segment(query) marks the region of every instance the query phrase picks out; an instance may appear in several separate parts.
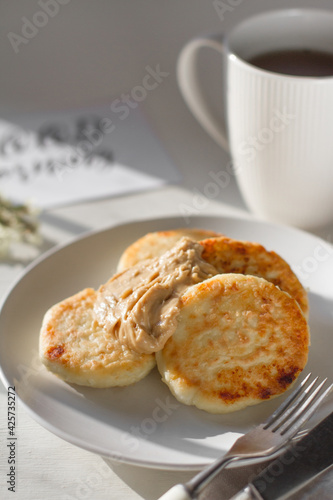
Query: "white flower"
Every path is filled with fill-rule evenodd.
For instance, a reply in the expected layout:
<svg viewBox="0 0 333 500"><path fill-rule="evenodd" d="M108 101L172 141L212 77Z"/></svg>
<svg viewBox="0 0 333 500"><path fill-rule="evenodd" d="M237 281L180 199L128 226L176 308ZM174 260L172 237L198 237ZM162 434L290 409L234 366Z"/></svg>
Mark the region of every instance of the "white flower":
<svg viewBox="0 0 333 500"><path fill-rule="evenodd" d="M27 204L23 205L16 205L5 199L0 196L0 257L6 256L10 251L11 243L21 242L33 245L37 245L41 242L41 238L38 232L38 223L37 214L35 210Z"/></svg>

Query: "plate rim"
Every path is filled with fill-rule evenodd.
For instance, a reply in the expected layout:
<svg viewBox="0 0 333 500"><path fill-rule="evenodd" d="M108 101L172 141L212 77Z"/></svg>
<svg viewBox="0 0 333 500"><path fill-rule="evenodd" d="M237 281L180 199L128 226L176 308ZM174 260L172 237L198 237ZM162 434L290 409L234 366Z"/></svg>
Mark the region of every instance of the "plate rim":
<svg viewBox="0 0 333 500"><path fill-rule="evenodd" d="M20 404L24 407L25 411L40 425L47 430L58 437L73 445L91 452L118 463L163 470L193 471L197 471L207 466L207 461L200 464L173 464L169 462L158 461L160 462L143 459L138 459L134 457L123 457L116 452L105 453L101 451L101 447L97 445L95 446L89 442L76 437L74 437L55 426L54 424L42 417L20 396L16 394ZM177 215L166 216L151 218L152 217L132 219L114 223L101 228L88 230L79 235L75 236L68 241L58 244L47 250L37 257L23 269L5 292L0 303L0 318L6 303L12 295L17 287L23 279L42 263L60 251L80 242L115 229L142 223L151 224L185 220L182 216ZM331 246L333 250L333 245L322 238L305 230L282 224L255 218L248 215L218 214L214 213L212 214L200 214L188 217L189 221L186 226L190 227L206 219L225 221L234 221L254 223L262 227L274 228L285 231L289 231L294 234L296 233ZM10 383L3 369L0 355L0 379L7 391Z"/></svg>

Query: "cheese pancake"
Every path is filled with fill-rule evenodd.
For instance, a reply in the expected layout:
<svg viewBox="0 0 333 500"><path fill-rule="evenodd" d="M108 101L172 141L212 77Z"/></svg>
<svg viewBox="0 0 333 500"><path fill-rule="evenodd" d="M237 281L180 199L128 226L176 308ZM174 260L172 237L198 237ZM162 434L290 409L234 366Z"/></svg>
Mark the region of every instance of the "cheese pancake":
<svg viewBox="0 0 333 500"><path fill-rule="evenodd" d="M195 241L198 241L212 237L219 236L221 235L213 231L200 229L191 229L182 228L173 230L153 232L147 234L137 240L126 249L120 258L117 269L119 272L132 266L146 259L159 257L174 246L182 237L187 237Z"/></svg>
<svg viewBox="0 0 333 500"><path fill-rule="evenodd" d="M271 282L282 290L288 293L297 301L305 315L308 316L308 302L307 293L287 262L274 251L267 251L261 244L245 241L240 241L225 237L220 237L216 238L211 238L200 242L204 249L202 254L202 258L217 268L218 273L237 273L261 277Z"/></svg>
<svg viewBox="0 0 333 500"><path fill-rule="evenodd" d="M49 370L68 382L88 386L101 388L126 385L134 383L146 376L155 365L155 357L151 354L139 354L124 345L112 335L108 334L98 323L94 317L93 310L96 298L95 290L88 288L55 305L45 314L40 335L40 356L43 363Z"/></svg>
<svg viewBox="0 0 333 500"><path fill-rule="evenodd" d="M199 243L184 237L168 251L158 258L147 259L113 276L106 284L101 286L98 292L94 309L96 318L105 330L112 332L119 340L140 353L151 353L162 349L166 341L172 334L177 325L178 307L182 294L191 286L207 279L216 274L215 268L201 258L202 247Z"/></svg>
<svg viewBox="0 0 333 500"><path fill-rule="evenodd" d="M294 299L271 283L259 277L236 274L224 274L215 276L188 289L182 297L177 329L162 350L156 353L157 364L163 380L177 399L184 404L193 405L212 413L228 413L267 400L284 392L302 371L306 364L308 355L309 333L307 322L300 308Z"/></svg>

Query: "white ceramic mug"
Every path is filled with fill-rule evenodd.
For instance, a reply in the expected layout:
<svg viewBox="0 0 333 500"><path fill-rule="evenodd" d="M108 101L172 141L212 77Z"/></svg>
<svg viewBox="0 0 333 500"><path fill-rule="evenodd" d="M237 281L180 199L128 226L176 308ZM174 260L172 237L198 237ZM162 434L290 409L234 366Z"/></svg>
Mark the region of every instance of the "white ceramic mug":
<svg viewBox="0 0 333 500"><path fill-rule="evenodd" d="M310 9L289 9L262 13L249 18L238 25L225 37L200 37L192 40L184 47L179 56L177 71L178 83L184 98L194 115L210 135L231 155L239 187L246 203L253 213L267 219L306 228L325 224L333 220L333 76L322 77L292 76L260 69L247 61L255 56L269 51L304 48L333 53L333 12ZM226 128L214 120L200 87L197 75L197 56L201 47L211 47L224 55L224 98L226 114Z"/></svg>

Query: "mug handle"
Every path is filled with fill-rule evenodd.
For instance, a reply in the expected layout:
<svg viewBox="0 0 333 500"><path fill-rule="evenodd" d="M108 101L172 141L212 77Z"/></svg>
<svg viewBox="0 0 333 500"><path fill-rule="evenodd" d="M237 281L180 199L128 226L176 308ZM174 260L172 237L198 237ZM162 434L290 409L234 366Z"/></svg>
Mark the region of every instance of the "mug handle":
<svg viewBox="0 0 333 500"><path fill-rule="evenodd" d="M199 37L190 41L184 46L179 55L177 63L177 79L179 88L186 103L193 114L201 125L214 140L227 152L229 152L229 146L225 129L221 125L214 117L211 112L199 84L197 73L197 66L199 49L206 47L214 49L223 55L225 54L225 49L221 39L221 35L210 35L212 36Z"/></svg>

